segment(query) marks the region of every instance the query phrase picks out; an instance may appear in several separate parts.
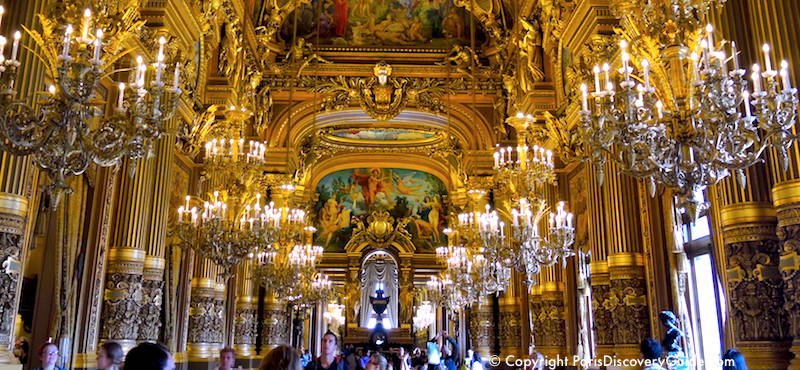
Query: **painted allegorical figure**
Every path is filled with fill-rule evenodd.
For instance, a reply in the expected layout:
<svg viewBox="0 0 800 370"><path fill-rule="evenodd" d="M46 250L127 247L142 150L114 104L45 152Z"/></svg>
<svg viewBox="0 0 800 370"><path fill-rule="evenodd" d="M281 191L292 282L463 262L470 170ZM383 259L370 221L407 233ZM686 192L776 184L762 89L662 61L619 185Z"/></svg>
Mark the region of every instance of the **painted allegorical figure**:
<svg viewBox="0 0 800 370"><path fill-rule="evenodd" d="M335 34L340 37L345 35L347 27L348 22L349 10L349 4L348 0L335 0L334 4L335 8L334 18L335 30Z"/></svg>

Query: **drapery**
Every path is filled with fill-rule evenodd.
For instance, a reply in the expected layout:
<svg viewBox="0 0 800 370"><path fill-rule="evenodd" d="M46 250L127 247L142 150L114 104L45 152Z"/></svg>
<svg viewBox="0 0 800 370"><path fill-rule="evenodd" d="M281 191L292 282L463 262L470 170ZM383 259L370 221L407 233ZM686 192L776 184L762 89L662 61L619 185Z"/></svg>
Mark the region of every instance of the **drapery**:
<svg viewBox="0 0 800 370"><path fill-rule="evenodd" d="M369 297L376 297L375 291L379 283L383 284L385 297L390 297L389 304L384 314L385 318L388 318L391 323L391 327L398 327L398 278L397 267L394 261L390 259L377 259L366 262L362 271L361 282L361 306L360 327L367 327L370 320L373 316L373 312Z"/></svg>

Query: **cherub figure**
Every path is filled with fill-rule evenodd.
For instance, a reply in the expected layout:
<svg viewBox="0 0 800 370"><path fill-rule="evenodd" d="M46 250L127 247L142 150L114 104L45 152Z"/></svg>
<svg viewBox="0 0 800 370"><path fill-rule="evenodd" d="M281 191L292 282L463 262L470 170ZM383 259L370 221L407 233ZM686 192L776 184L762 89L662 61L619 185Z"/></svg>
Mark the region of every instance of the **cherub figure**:
<svg viewBox="0 0 800 370"><path fill-rule="evenodd" d="M303 70L312 62L316 60L319 63L324 63L329 64L331 62L316 54L313 49L313 44L306 42L304 38L301 37L297 39L296 44L291 47L284 60L284 65L299 65L297 72L297 77L299 77Z"/></svg>
<svg viewBox="0 0 800 370"><path fill-rule="evenodd" d="M470 72L480 66L480 62L477 54L471 47L455 44L448 55L441 61L436 63L438 65L454 66L458 72L465 74L470 74Z"/></svg>

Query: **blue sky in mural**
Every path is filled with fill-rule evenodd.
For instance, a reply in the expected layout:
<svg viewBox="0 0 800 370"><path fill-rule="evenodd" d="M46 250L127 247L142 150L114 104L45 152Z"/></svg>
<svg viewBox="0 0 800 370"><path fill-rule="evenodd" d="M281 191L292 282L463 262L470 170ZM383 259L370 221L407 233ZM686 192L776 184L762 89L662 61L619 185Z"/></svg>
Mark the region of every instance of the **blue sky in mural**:
<svg viewBox="0 0 800 370"><path fill-rule="evenodd" d="M362 168L337 171L326 176L317 184L317 191L319 198L316 207L317 216L316 225L315 244L324 246L327 251L343 251L354 226L353 217L365 215L377 210L387 210L394 218L411 217L408 227L418 251L432 252L434 247L446 243L443 232L446 213L443 197L448 193L441 180L430 174L419 171L404 169Z"/></svg>

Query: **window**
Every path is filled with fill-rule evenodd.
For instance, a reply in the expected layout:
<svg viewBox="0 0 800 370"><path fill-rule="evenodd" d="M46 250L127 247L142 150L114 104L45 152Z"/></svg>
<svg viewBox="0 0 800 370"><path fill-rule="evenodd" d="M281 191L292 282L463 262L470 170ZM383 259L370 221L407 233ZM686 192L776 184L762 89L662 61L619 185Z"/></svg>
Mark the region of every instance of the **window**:
<svg viewBox="0 0 800 370"><path fill-rule="evenodd" d="M693 222L685 222L683 230L684 247L689 263L689 296L695 352L699 360L702 360L703 366L698 362L698 369L713 370L721 369L719 362L722 352L721 310L722 294L718 289L717 278L718 272L714 269L712 243L710 226L708 216L703 215ZM707 309L712 307L716 309Z"/></svg>

